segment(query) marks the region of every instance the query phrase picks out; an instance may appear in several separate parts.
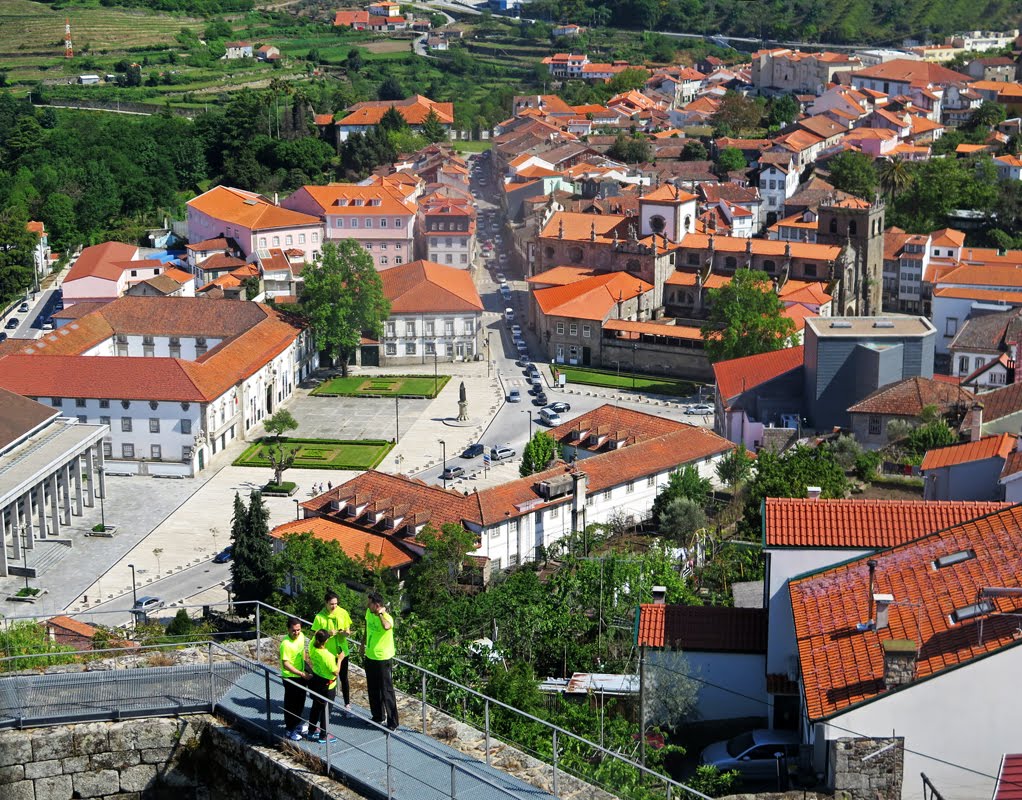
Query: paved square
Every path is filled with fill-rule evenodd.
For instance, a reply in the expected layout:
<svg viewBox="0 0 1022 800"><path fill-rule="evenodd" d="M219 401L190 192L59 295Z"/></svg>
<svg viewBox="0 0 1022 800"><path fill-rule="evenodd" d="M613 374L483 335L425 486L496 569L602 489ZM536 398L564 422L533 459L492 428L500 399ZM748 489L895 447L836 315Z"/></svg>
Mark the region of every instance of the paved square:
<svg viewBox="0 0 1022 800"><path fill-rule="evenodd" d="M425 399L314 397L300 390L289 404L288 408L299 424L299 428L288 435L295 437L305 438L358 439L394 439L397 428L396 413L400 418L401 432L407 432L433 401Z"/></svg>

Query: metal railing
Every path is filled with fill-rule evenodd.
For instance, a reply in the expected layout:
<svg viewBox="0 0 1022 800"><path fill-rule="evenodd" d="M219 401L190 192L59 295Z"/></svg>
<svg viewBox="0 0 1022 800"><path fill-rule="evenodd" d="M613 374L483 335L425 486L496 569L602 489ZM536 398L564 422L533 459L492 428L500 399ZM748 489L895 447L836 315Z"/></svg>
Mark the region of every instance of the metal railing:
<svg viewBox="0 0 1022 800"><path fill-rule="evenodd" d="M609 759L621 768L633 771L637 779L653 786L662 786L666 800L691 798L710 800L708 796L691 787L653 770L621 754L556 725L475 690L456 681L395 656L394 664L417 674L420 691L417 698L421 704L421 732L427 736L427 709L431 707L442 713L451 713L441 704L430 705L430 680L450 687L483 707L482 726L468 718L460 720L480 731L484 736L485 763L491 767L492 744L491 711L498 709L540 727L549 736L550 748L551 785L554 795L559 796L560 779L563 774L599 786L598 779L584 771L566 769L560 758L569 742L589 751L590 755L585 761L601 763ZM259 601L237 601L232 603L206 604L199 606L178 606L174 608L205 608L254 606L255 628L255 660L250 659L218 643L205 642L199 643L240 660L259 667L266 672L267 687L272 670L262 662L263 630L263 610L289 617L291 613ZM124 611L111 612L83 612L66 614L75 617L115 613L124 615ZM38 615L6 618L8 620L41 619ZM503 733L501 739L512 745L521 746ZM627 798L618 787L606 789ZM74 655L67 652L54 652L54 657ZM357 646L362 643L350 636L348 640ZM183 647L185 643L160 647ZM297 617L306 625L311 625L310 621ZM0 658L0 671L3 662L11 660ZM98 651L85 651L88 656ZM127 652L139 652L136 647ZM39 654L25 657L40 658Z"/></svg>

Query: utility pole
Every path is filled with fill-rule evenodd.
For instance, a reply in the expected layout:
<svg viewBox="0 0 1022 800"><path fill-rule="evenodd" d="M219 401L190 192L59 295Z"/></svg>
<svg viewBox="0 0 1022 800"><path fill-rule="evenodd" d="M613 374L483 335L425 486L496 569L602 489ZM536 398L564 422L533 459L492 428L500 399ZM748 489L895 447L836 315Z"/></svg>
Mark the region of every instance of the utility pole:
<svg viewBox="0 0 1022 800"><path fill-rule="evenodd" d="M639 688L640 721L639 744L640 764L645 767L646 763L645 757L646 735L646 700L645 696L646 690L645 665L645 659L646 647L642 644L639 651L639 679L640 683Z"/></svg>

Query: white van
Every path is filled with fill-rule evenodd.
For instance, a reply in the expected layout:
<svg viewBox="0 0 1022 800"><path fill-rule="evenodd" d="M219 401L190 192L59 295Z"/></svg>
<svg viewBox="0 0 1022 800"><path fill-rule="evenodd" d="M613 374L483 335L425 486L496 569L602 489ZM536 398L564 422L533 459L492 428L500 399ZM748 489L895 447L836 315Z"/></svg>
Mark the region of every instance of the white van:
<svg viewBox="0 0 1022 800"><path fill-rule="evenodd" d="M555 427L562 424L562 418L554 411L546 406L540 409L539 415L540 420L551 427Z"/></svg>

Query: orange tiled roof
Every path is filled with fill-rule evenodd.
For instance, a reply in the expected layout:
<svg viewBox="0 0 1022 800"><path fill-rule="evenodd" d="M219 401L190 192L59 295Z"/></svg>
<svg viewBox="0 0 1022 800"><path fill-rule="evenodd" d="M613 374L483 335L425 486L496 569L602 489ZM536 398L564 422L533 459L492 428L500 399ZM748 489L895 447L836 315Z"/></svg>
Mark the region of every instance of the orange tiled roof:
<svg viewBox="0 0 1022 800"><path fill-rule="evenodd" d="M378 214L407 216L415 213L414 204L406 200L399 191L386 184L368 185L361 185L346 183L337 183L325 185L305 185L295 193L305 193L320 207L322 215L337 215L352 214L361 216Z"/></svg>
<svg viewBox="0 0 1022 800"><path fill-rule="evenodd" d="M958 465L997 457L1005 459L1016 446L1016 436L1008 433L997 434L997 435L982 437L979 441L963 443L935 449L927 451L922 461L921 470L925 472L929 470Z"/></svg>
<svg viewBox="0 0 1022 800"><path fill-rule="evenodd" d="M746 391L803 365L804 357L804 346L799 346L746 357L716 362L713 367L717 389L725 405L732 399Z"/></svg>
<svg viewBox="0 0 1022 800"><path fill-rule="evenodd" d="M697 199L695 195L680 189L673 184L665 183L654 190L643 195L640 201L657 202L685 202Z"/></svg>
<svg viewBox="0 0 1022 800"><path fill-rule="evenodd" d="M562 227L564 239L577 241L590 239L594 230L598 239L610 237L616 229L628 222L632 218L622 215L603 215L561 211L555 213L540 233L540 238L559 238Z"/></svg>
<svg viewBox="0 0 1022 800"><path fill-rule="evenodd" d="M584 438L587 433L607 431L617 441L627 441L633 443L675 432L686 428L685 424L663 417L612 405L602 405L548 431L555 440L562 443L578 439L580 435Z"/></svg>
<svg viewBox="0 0 1022 800"><path fill-rule="evenodd" d="M35 234L40 237L44 235L45 232L44 223L40 221L30 221L26 223L26 230Z"/></svg>
<svg viewBox="0 0 1022 800"><path fill-rule="evenodd" d="M59 615L46 620L46 624L62 628L77 635L90 638L94 636L98 631L94 626L84 623L65 615Z"/></svg>
<svg viewBox="0 0 1022 800"><path fill-rule="evenodd" d="M533 296L541 311L548 316L558 316L603 321L620 300L630 300L640 294L651 291L654 287L641 279L624 272L602 273L570 284L534 290Z"/></svg>
<svg viewBox="0 0 1022 800"><path fill-rule="evenodd" d="M827 262L835 261L840 254L841 247L835 245L760 239L756 238L748 239L739 237L715 236L708 234L688 233L680 242L681 247L690 249L709 250L711 238L715 251L734 253L745 253L750 245L753 255L775 256L784 257L789 247L792 256Z"/></svg>
<svg viewBox="0 0 1022 800"><path fill-rule="evenodd" d="M982 619L983 636L978 636L979 619L952 622L951 613L976 602L981 587L1022 587L1022 575L1016 566L1022 561L1022 506L1014 506L901 545L793 581L789 584L807 713L810 721L826 719L883 693L884 660L880 642L894 639L913 640L919 647L914 685L975 659L1020 644L1014 634L1018 626L1016 618L991 614ZM883 630L858 632L857 625L868 620L869 559L876 561L875 592L893 594L896 603L889 610L889 626ZM1007 596L988 599L995 612L1018 614L1022 609L1022 597ZM935 558L968 550L974 551L976 557L946 568L934 569Z"/></svg>
<svg viewBox="0 0 1022 800"><path fill-rule="evenodd" d="M116 266L117 263L129 261L137 255L138 250L137 246L113 241L109 241L104 243L84 248L75 263L63 280L67 282L87 277L97 277L117 281L123 272L123 267Z"/></svg>
<svg viewBox="0 0 1022 800"><path fill-rule="evenodd" d="M528 283L542 285L558 286L571 284L583 279L595 276L600 273L594 268L566 266L556 266L526 279Z"/></svg>
<svg viewBox="0 0 1022 800"><path fill-rule="evenodd" d="M667 277L664 285L681 286L697 286L699 276L695 273L676 271ZM705 278L702 288L709 289L715 289L729 285L732 277L715 273L712 273Z"/></svg>
<svg viewBox="0 0 1022 800"><path fill-rule="evenodd" d="M607 331L618 331L626 334L623 338L637 340L642 335L662 336L673 339L700 340L704 338L700 328L689 326L651 322L612 319L604 323L603 329Z"/></svg>
<svg viewBox="0 0 1022 800"><path fill-rule="evenodd" d="M221 236L212 239L204 240L197 242L184 245L187 250L201 252L219 250L226 250L228 247L228 241L225 237Z"/></svg>
<svg viewBox="0 0 1022 800"><path fill-rule="evenodd" d="M915 84L944 84L949 83L962 84L972 81L969 76L956 72L934 63L905 59L895 59L853 72L852 77L861 77Z"/></svg>
<svg viewBox="0 0 1022 800"><path fill-rule="evenodd" d="M394 107L403 117L409 125L422 125L432 109L442 124L450 125L454 123L454 105L449 102L435 102L421 95L415 95L408 99L396 101L370 101L358 103L348 108L346 116L336 122L337 126L370 126L379 124L385 113Z"/></svg>
<svg viewBox="0 0 1022 800"><path fill-rule="evenodd" d="M280 207L258 194L224 186L218 186L189 201L186 205L219 221L235 224L253 231L278 228L313 226L322 224L318 218Z"/></svg>
<svg viewBox="0 0 1022 800"><path fill-rule="evenodd" d="M856 499L765 498L763 547L874 549L893 547L912 541L926 535L1007 507L1010 503L963 501L916 501Z"/></svg>
<svg viewBox="0 0 1022 800"><path fill-rule="evenodd" d="M337 542L341 550L349 557L356 560L365 560L368 556L379 560L382 566L389 569L396 569L412 564L417 560L415 556L401 547L398 540L393 537L376 534L333 519L318 517L311 517L306 519L293 521L277 526L270 531L270 536L281 539L287 536L305 533L310 533L317 539L328 542Z"/></svg>
<svg viewBox="0 0 1022 800"><path fill-rule="evenodd" d="M418 260L387 269L380 273L384 293L391 304L391 313L478 312L483 311L483 304L468 271L423 260Z"/></svg>
<svg viewBox="0 0 1022 800"><path fill-rule="evenodd" d="M934 405L943 410L962 404L971 405L974 399L972 392L953 385L919 376L914 376L880 388L847 409L849 413L885 414L892 415L918 417L926 406Z"/></svg>
<svg viewBox="0 0 1022 800"><path fill-rule="evenodd" d="M767 610L761 609L675 605L641 604L637 624L637 642L639 646L663 647L684 651L751 653L765 653L767 646Z"/></svg>

